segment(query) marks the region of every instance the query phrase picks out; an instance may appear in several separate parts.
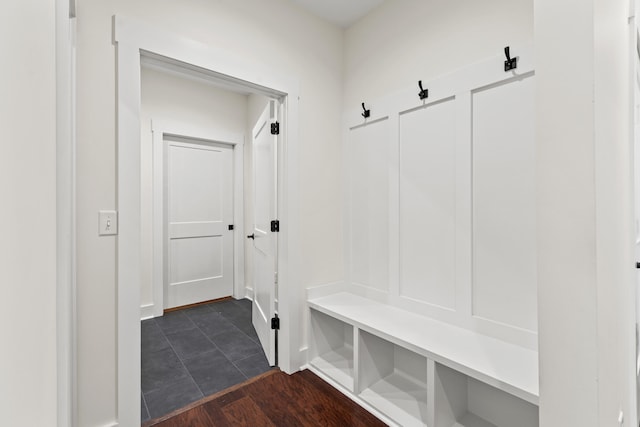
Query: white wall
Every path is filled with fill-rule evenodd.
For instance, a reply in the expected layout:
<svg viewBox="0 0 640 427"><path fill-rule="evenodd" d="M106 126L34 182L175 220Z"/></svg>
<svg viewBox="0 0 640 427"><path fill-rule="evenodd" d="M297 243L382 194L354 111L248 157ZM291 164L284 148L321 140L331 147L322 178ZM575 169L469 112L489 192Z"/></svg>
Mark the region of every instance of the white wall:
<svg viewBox="0 0 640 427"><path fill-rule="evenodd" d="M0 357L0 411L3 425L20 426L55 426L57 422L56 399L56 104L56 2L37 0L25 0L4 5L0 20L0 50L3 56L3 65L0 69L0 126L3 136L0 146L0 198L2 205L0 212L0 264L2 272L3 307L0 311L0 333L3 351Z"/></svg>
<svg viewBox="0 0 640 427"><path fill-rule="evenodd" d="M500 53L505 46L530 45L533 41L533 0L459 0L454 2L442 0L395 0L386 2L346 31L344 57L345 69L344 92L344 108L348 109L413 85L418 89L417 80L428 80Z"/></svg>
<svg viewBox="0 0 640 427"><path fill-rule="evenodd" d="M112 237L98 237L96 228L97 210L115 208L116 198L115 84L115 49L112 43L112 15L117 14L131 17L222 49L227 49L240 56L249 56L267 65L277 73L297 77L300 85L300 153L299 164L301 252L301 287L339 280L343 275L340 182L340 109L342 98L342 31L292 6L288 0L231 2L222 0L190 0L177 2L166 0L126 0L102 1L80 0L77 8L78 26L78 143L77 151L78 241L78 369L79 425L92 427L113 422L117 412L116 407L116 240Z"/></svg>
<svg viewBox="0 0 640 427"><path fill-rule="evenodd" d="M638 425L635 418L634 325L634 274L631 182L632 178L629 126L630 112L629 55L627 20L630 5L624 0L561 1L535 0L537 92L537 129L539 256L538 262L539 284L540 416L541 426L618 426L618 411L622 409L625 415L625 426ZM567 57L568 47L571 57L571 67L558 67Z"/></svg>
<svg viewBox="0 0 640 427"><path fill-rule="evenodd" d="M141 101L142 126L141 153L141 176L142 256L141 307L148 307L143 310L143 315L150 314L149 304L153 304L152 271L153 240L152 219L153 167L153 154L151 122L178 125L183 128L194 129L202 136L232 133L242 135L246 132L247 110L248 106L247 95L236 93L221 89L207 82L182 77L145 66L142 68L141 87L142 96Z"/></svg>

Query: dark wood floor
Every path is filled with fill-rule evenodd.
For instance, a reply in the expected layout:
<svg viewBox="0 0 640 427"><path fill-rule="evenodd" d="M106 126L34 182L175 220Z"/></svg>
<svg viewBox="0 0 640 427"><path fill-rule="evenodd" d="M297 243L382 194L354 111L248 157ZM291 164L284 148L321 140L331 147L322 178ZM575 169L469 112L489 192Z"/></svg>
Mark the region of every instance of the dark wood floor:
<svg viewBox="0 0 640 427"><path fill-rule="evenodd" d="M144 423L143 427L205 427L209 426L224 427L232 426L271 427L305 426L314 427L372 427L386 425L308 370L301 371L290 376L277 370L273 370L245 383L202 400L162 418Z"/></svg>

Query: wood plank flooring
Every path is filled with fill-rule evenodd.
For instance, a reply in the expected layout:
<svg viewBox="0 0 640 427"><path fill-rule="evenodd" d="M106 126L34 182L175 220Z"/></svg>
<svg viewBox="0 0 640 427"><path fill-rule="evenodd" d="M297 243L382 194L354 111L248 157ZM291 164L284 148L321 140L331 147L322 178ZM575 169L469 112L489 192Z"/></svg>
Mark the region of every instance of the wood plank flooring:
<svg viewBox="0 0 640 427"><path fill-rule="evenodd" d="M164 417L144 423L142 427L234 427L239 426L262 427L286 427L290 426L317 427L374 427L386 425L308 370L298 372L290 376L278 370L273 370L242 384L199 401Z"/></svg>

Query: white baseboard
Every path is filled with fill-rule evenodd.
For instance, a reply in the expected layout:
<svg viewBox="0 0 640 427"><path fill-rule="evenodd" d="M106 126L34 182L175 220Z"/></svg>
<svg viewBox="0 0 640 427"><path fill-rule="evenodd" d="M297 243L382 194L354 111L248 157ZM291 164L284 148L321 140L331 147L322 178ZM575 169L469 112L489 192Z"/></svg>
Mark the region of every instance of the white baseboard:
<svg viewBox="0 0 640 427"><path fill-rule="evenodd" d="M308 353L309 349L308 346L304 346L299 349L299 358L298 360L302 361L302 365L299 370L303 370L308 363Z"/></svg>
<svg viewBox="0 0 640 427"><path fill-rule="evenodd" d="M254 293L253 288L247 288L249 287L245 288L245 293L244 298L246 298L252 301L253 301L253 299Z"/></svg>
<svg viewBox="0 0 640 427"><path fill-rule="evenodd" d="M141 319L141 320L145 320L150 319L155 317L154 314L154 304L152 303L150 304L143 305L140 307Z"/></svg>

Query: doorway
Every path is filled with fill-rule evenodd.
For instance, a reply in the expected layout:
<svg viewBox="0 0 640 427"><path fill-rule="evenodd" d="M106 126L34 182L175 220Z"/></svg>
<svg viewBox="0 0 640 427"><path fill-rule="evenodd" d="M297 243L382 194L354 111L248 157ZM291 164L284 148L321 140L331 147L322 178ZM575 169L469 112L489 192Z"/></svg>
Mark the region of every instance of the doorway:
<svg viewBox="0 0 640 427"><path fill-rule="evenodd" d="M140 418L140 300L139 283L141 267L140 157L140 66L142 57L153 57L187 75L196 75L220 82L228 87L235 87L245 91L275 98L282 112L282 133L279 142L278 161L282 166L279 170L278 212L281 225L278 237L278 280L281 290L278 295L278 313L281 320L279 365L286 372L293 372L299 369L302 358L300 346L299 295L297 287L288 284L297 283L298 249L297 240L298 218L295 207L297 203L297 134L298 112L297 83L292 79L280 76L249 59L240 60L231 53L222 51L148 27L134 21L116 17L114 21L117 49L118 103L118 205L120 228L118 240L118 351L118 417L121 424L136 424Z"/></svg>
<svg viewBox="0 0 640 427"><path fill-rule="evenodd" d="M253 283L257 279L269 286L268 279L273 277L274 263L264 279L261 273L249 275L251 280L245 283L246 270L252 270L251 257L245 262L244 252L252 250L251 240L246 239L244 230L254 230L255 185L244 185L263 180L251 180L256 163L263 169L275 171L275 156L251 162L253 150L252 133L258 112L263 105L271 112L277 103L264 97L226 89L205 79L168 70L156 60L143 57L141 73L142 155L141 161L142 189L143 271L142 298L141 353L142 421L157 418L194 401L242 382L271 368L264 351L273 347L267 338L264 350L252 324ZM261 193L276 204L275 191L277 180L275 175L260 186ZM268 230L258 241L275 241L275 235ZM275 151L276 139L266 147ZM151 269L146 263L151 257L153 261ZM149 232L152 218L153 232Z"/></svg>
<svg viewBox="0 0 640 427"><path fill-rule="evenodd" d="M245 155L249 100L247 95L215 86L207 80L183 75L167 69L158 61L143 56L141 74L141 227L142 251L141 319L162 316L163 310L228 296L245 297L245 261L244 244L245 192L251 192L244 185Z"/></svg>

